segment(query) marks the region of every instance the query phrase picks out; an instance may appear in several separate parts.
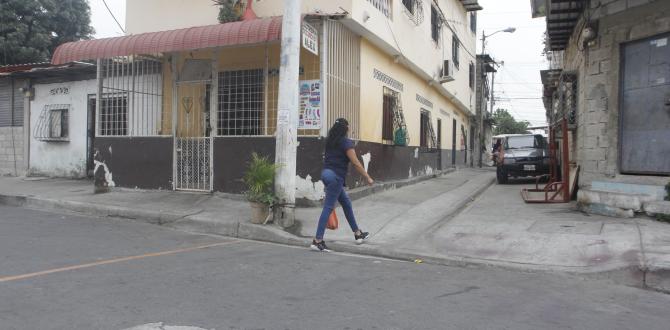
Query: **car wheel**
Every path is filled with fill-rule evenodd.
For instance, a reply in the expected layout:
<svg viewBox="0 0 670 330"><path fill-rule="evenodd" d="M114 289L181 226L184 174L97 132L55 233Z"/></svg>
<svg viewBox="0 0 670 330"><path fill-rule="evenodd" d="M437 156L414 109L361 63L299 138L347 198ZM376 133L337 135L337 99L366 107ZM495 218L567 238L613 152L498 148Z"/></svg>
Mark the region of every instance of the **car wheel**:
<svg viewBox="0 0 670 330"><path fill-rule="evenodd" d="M508 180L508 175L505 170L504 170L500 167L499 166L496 170L496 176L498 185L499 184L506 184Z"/></svg>

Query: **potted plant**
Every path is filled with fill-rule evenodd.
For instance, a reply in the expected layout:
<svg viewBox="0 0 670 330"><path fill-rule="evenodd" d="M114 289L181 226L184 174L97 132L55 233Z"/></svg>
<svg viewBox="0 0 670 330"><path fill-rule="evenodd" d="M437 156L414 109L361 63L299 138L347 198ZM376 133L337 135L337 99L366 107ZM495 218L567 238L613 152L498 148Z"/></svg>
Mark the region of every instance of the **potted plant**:
<svg viewBox="0 0 670 330"><path fill-rule="evenodd" d="M274 182L275 172L278 166L272 163L267 156L261 156L254 152L251 160L248 164L247 170L243 178L243 181L247 189L245 193L251 207L251 222L258 224L264 223L269 216L270 210L275 203L276 199L273 188Z"/></svg>

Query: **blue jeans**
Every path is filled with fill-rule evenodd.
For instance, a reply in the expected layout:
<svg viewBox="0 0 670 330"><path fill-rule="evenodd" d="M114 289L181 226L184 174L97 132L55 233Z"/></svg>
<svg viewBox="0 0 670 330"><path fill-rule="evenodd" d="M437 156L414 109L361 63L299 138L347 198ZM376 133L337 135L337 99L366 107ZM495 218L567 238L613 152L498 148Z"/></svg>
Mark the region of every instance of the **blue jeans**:
<svg viewBox="0 0 670 330"><path fill-rule="evenodd" d="M329 169L324 169L321 174L321 179L325 187L326 196L325 197L323 209L319 220L316 235L316 239L323 239L324 234L329 217L335 206L335 202L338 201L342 207L346 218L353 232L357 232L358 228L354 215L350 198L344 189L344 178L339 177L335 172Z"/></svg>

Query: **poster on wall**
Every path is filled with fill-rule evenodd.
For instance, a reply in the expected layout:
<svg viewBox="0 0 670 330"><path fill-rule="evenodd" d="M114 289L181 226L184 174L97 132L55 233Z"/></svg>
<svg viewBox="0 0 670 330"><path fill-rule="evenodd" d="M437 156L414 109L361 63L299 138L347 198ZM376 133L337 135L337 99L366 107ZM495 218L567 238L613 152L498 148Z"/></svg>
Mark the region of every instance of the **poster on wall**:
<svg viewBox="0 0 670 330"><path fill-rule="evenodd" d="M305 22L303 22L302 27L302 43L303 47L314 54L318 56L318 30L312 26Z"/></svg>
<svg viewBox="0 0 670 330"><path fill-rule="evenodd" d="M302 80L300 83L300 108L298 129L321 129L321 84L320 80Z"/></svg>

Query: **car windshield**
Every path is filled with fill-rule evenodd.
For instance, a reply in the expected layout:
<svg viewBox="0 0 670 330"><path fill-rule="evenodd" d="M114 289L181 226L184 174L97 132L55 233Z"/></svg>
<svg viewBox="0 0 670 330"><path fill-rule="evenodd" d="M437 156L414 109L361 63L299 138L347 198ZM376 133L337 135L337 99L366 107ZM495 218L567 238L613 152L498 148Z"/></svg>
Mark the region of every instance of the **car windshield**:
<svg viewBox="0 0 670 330"><path fill-rule="evenodd" d="M512 149L533 148L538 148L538 142L533 134L528 136L520 136L508 137L506 143L506 149Z"/></svg>

